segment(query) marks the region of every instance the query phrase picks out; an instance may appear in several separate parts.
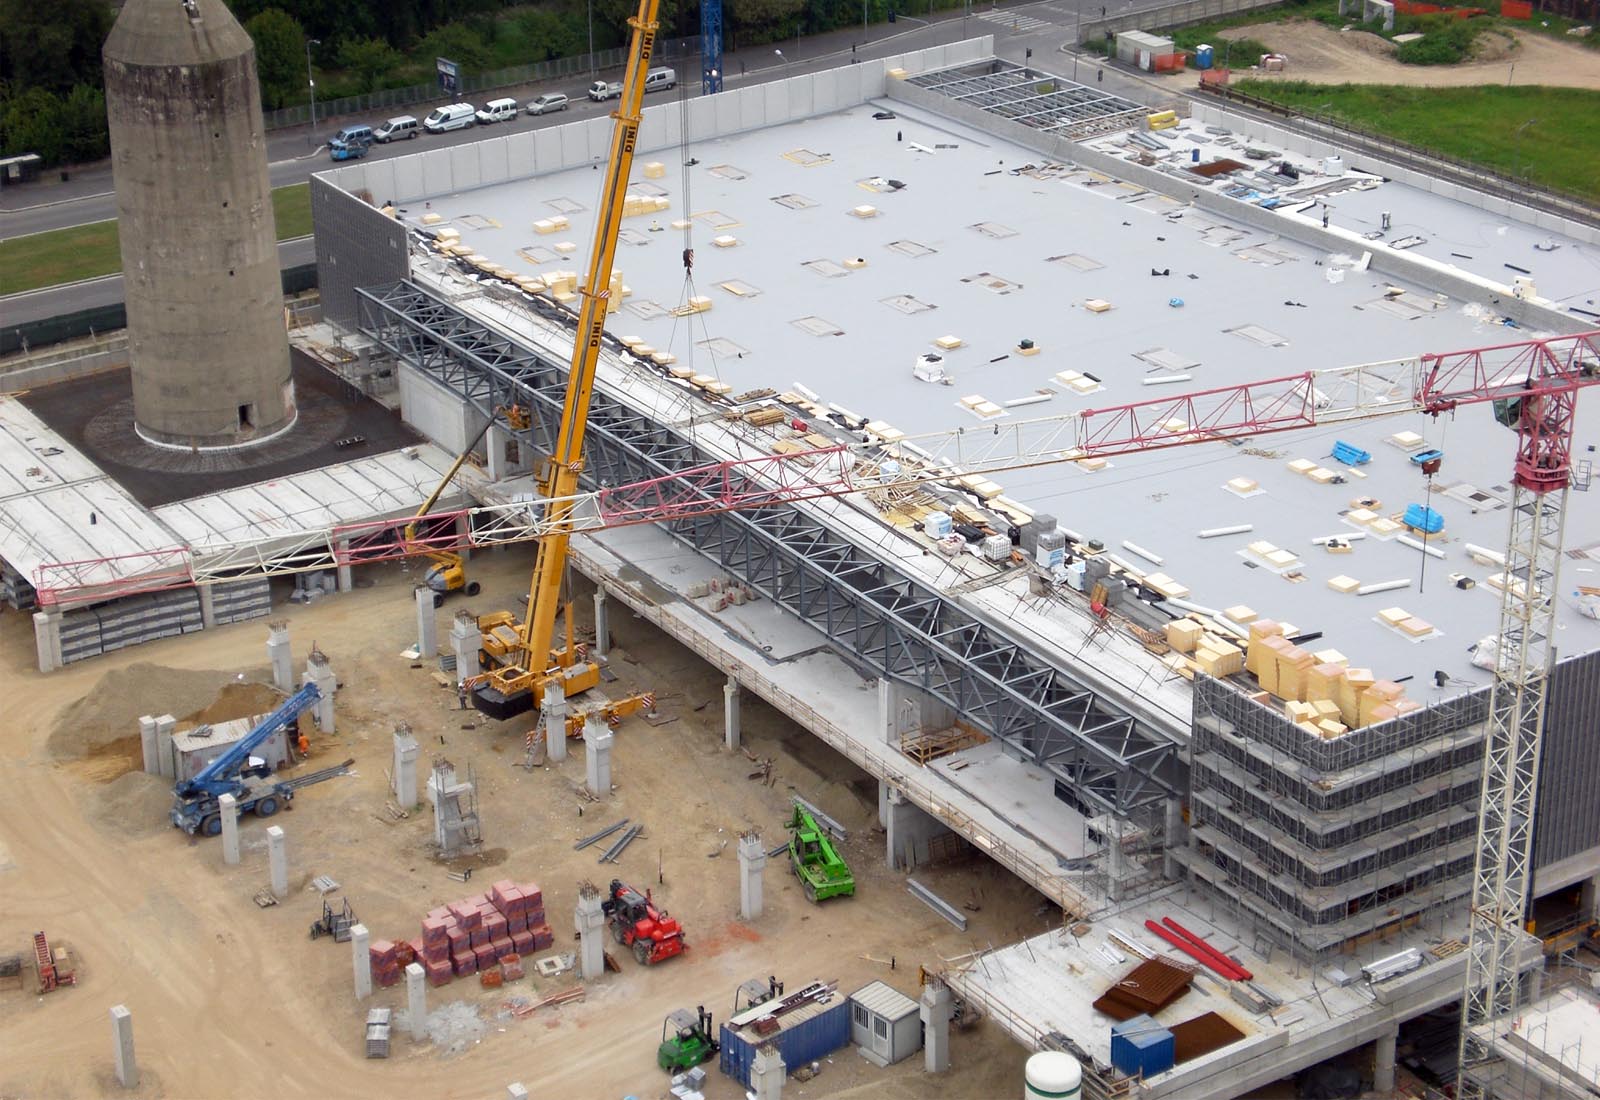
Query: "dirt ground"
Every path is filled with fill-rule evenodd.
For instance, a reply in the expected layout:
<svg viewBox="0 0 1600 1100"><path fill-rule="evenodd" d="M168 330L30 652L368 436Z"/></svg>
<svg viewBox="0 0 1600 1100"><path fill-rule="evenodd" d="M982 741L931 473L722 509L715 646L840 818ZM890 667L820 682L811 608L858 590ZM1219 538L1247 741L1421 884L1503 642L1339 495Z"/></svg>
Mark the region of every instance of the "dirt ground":
<svg viewBox="0 0 1600 1100"><path fill-rule="evenodd" d="M1478 39L1482 54L1478 60L1451 66L1404 65L1392 59L1393 45L1376 35L1358 31L1341 32L1309 20L1291 20L1233 28L1219 33L1220 39L1255 38L1289 59L1282 74L1250 72L1250 76L1331 84L1353 83L1422 86L1464 86L1490 84L1542 85L1600 89L1600 51L1534 34L1487 34ZM1256 60L1233 58L1235 77L1243 76L1247 63Z"/></svg>
<svg viewBox="0 0 1600 1100"><path fill-rule="evenodd" d="M653 1098L667 1093L653 1056L667 1011L702 1003L723 1018L741 980L773 974L793 987L813 979L837 980L844 995L877 977L916 997L918 966L1047 928L1053 915L1014 878L982 860L921 872L947 898L969 905L970 929L963 936L907 895L902 876L884 868L873 781L747 692L742 717L746 747L775 761L773 787L747 779L751 762L722 748L721 676L645 623L613 610L615 695L651 685L660 693L664 725L629 719L616 733L612 803L589 805L576 794L585 770L580 744L560 767L523 770L522 723L493 724L454 709L456 696L398 655L414 634L413 575L395 566L370 574L371 586L306 607L285 605L298 668L314 640L340 678L336 736L315 738L310 768L355 756L356 775L307 789L277 821L289 835L290 898L267 910L250 900L268 881L263 822L243 819L243 864L225 867L219 841L187 838L167 824L168 784L138 772L137 716L151 712L216 718L256 704L266 658L263 620L156 643L39 676L28 615L0 613L0 671L9 710L0 731L0 952L22 951L36 929L71 945L80 963L80 985L41 997L0 987L0 1097L431 1097L492 1098L519 1079L537 1096ZM353 997L350 948L306 935L321 906L309 879L322 873L336 878L375 938L416 936L422 912L506 877L540 883L559 950L570 950L577 884L619 877L645 888L686 924L691 951L648 971L627 957L580 1002L519 1019L503 1009L509 995L542 996L574 980L535 978L487 992L472 977L429 992L430 1011L452 1004L483 1023L458 1052L412 1042L399 1027L389 1061L364 1060L363 1025L368 1006L404 1007L403 983L359 1004ZM476 769L487 848L470 885L452 881L431 854L428 807L398 822L384 814L393 726L407 720L426 750ZM845 1048L809 1084L791 1081L785 1095L889 1098L1018 1096L1025 1053L988 1021L953 1039L953 1071L938 1080L923 1074L920 1055L885 1072ZM783 860L768 863L764 917L739 923L735 834L755 826L775 845L791 791L809 796L852 830L844 851L859 879L857 898L808 905ZM510 551L471 563L485 590L474 611L514 605L532 560ZM132 1010L142 1085L130 1095L114 1088L107 1009L120 1002ZM614 870L571 842L625 815L648 826ZM711 1066L708 1097L729 1100L743 1093Z"/></svg>

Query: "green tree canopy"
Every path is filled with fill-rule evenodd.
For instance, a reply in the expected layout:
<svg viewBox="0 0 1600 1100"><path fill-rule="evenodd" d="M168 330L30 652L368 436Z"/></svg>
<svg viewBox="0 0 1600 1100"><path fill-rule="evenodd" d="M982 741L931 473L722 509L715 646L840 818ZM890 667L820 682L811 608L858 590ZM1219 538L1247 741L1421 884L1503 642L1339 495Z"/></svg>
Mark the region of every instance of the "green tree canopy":
<svg viewBox="0 0 1600 1100"><path fill-rule="evenodd" d="M108 0L54 0L48 4L30 0L0 0L0 79L21 89L38 88L65 93L79 83L97 87L101 82L101 49L114 20L114 12Z"/></svg>
<svg viewBox="0 0 1600 1100"><path fill-rule="evenodd" d="M264 105L270 109L282 106L285 98L298 88L307 77L304 72L306 36L299 22L281 9L268 8L249 18L245 26L255 45L258 74Z"/></svg>
<svg viewBox="0 0 1600 1100"><path fill-rule="evenodd" d="M358 78L361 92L370 92L376 88L381 77L390 72L403 61L402 55L381 38L357 38L346 40L339 45L338 63L353 72Z"/></svg>

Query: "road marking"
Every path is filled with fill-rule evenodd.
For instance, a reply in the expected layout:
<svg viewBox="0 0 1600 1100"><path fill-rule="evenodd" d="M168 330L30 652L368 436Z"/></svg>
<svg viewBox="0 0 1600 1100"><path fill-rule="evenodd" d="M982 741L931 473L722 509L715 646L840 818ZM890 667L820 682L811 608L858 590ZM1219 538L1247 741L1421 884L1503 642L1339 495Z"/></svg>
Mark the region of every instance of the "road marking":
<svg viewBox="0 0 1600 1100"><path fill-rule="evenodd" d="M1055 25L1031 16L999 11L976 12L978 18L1019 33L1029 33L1054 26Z"/></svg>

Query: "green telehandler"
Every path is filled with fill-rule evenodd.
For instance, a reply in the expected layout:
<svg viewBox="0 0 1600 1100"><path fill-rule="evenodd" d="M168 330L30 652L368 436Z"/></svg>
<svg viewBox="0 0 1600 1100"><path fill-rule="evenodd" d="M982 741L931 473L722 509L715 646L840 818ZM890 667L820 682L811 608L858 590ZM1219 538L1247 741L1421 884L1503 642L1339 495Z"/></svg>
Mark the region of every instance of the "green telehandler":
<svg viewBox="0 0 1600 1100"><path fill-rule="evenodd" d="M831 840L802 805L796 802L788 826L790 833L789 852L792 865L808 899L814 903L835 897L853 895L855 887L853 876L848 866L835 849Z"/></svg>

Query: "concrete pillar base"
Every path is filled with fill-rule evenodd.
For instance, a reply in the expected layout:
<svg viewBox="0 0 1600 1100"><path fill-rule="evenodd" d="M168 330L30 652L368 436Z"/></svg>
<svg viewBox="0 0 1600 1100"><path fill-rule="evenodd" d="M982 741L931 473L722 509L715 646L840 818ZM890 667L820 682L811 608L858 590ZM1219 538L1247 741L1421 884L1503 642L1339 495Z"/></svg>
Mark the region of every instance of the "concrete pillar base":
<svg viewBox="0 0 1600 1100"><path fill-rule="evenodd" d="M580 892L575 914L575 920L580 940L579 967L580 977L586 982L597 980L604 974L605 928L606 922L599 889L586 885Z"/></svg>
<svg viewBox="0 0 1600 1100"><path fill-rule="evenodd" d="M425 585L418 585L415 589L414 594L418 624L418 651L420 659L425 663L434 661L438 652L438 644L436 624L436 609L434 605L435 592Z"/></svg>
<svg viewBox="0 0 1600 1100"><path fill-rule="evenodd" d="M286 838L281 826L268 826L267 833L271 888L273 895L281 899L286 898L288 894L288 884L286 846Z"/></svg>
<svg viewBox="0 0 1600 1100"><path fill-rule="evenodd" d="M355 998L359 1000L368 999L372 994L372 983L371 962L369 953L370 941L370 933L366 926L358 923L350 928Z"/></svg>
<svg viewBox="0 0 1600 1100"><path fill-rule="evenodd" d="M1398 1034L1397 1029L1378 1037L1374 1043L1374 1091L1381 1095L1392 1093L1396 1083L1396 1049Z"/></svg>
<svg viewBox="0 0 1600 1100"><path fill-rule="evenodd" d="M740 718L740 687L736 679L730 676L724 686L725 708L725 744L728 751L739 751L741 742Z"/></svg>
<svg viewBox="0 0 1600 1100"><path fill-rule="evenodd" d="M604 722L591 717L586 725L583 737L586 749L587 788L594 797L601 800L609 799L611 792L611 756L614 740L614 736Z"/></svg>
<svg viewBox="0 0 1600 1100"><path fill-rule="evenodd" d="M547 759L552 763L559 763L567 757L566 719L567 709L566 699L562 686L551 682L546 687L543 697L541 716L544 723Z"/></svg>
<svg viewBox="0 0 1600 1100"><path fill-rule="evenodd" d="M597 585L593 598L594 608L595 643L592 654L596 661L603 664L607 662L609 651L609 618L605 590Z"/></svg>
<svg viewBox="0 0 1600 1100"><path fill-rule="evenodd" d="M130 1011L123 1005L115 1005L109 1011L112 1029L115 1076L120 1086L126 1089L134 1089L139 1086L140 1076L136 1061Z"/></svg>
<svg viewBox="0 0 1600 1100"><path fill-rule="evenodd" d="M288 623L280 622L269 623L267 650L272 670L274 686L281 692L288 694L294 690L294 684Z"/></svg>
<svg viewBox="0 0 1600 1100"><path fill-rule="evenodd" d="M743 834L739 839L738 856L740 875L740 918L747 921L759 918L764 910L763 887L763 874L767 856L759 832Z"/></svg>
<svg viewBox="0 0 1600 1100"><path fill-rule="evenodd" d="M948 987L936 979L931 979L924 987L920 1002L920 1015L924 1025L924 1042L925 1070L930 1073L941 1073L949 1070L949 1026L954 1007L952 994Z"/></svg>
<svg viewBox="0 0 1600 1100"><path fill-rule="evenodd" d="M412 962L405 967L405 973L408 1002L409 1029L413 1042L421 1042L426 1035L427 999L424 967L420 963Z"/></svg>
<svg viewBox="0 0 1600 1100"><path fill-rule="evenodd" d="M219 815L221 820L224 863L228 865L238 865L241 860L237 800L232 794L225 794L219 797Z"/></svg>
<svg viewBox="0 0 1600 1100"><path fill-rule="evenodd" d="M39 671L47 674L64 665L60 635L62 619L61 613L56 610L42 610L35 613L33 617L36 641L36 652Z"/></svg>

